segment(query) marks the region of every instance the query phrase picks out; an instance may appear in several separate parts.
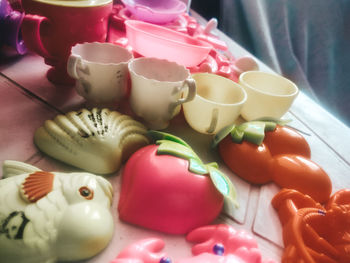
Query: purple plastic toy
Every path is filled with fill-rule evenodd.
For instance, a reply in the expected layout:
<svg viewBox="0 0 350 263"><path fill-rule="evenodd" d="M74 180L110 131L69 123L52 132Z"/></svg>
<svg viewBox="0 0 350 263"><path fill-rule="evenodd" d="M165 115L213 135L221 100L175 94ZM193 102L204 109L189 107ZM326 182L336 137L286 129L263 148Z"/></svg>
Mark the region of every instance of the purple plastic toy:
<svg viewBox="0 0 350 263"><path fill-rule="evenodd" d="M136 0L122 0L123 3L129 11L133 14L136 19L152 23L159 24L165 24L170 22L174 20L181 14L186 11L187 7L185 3L178 0L160 0L156 1Z"/></svg>
<svg viewBox="0 0 350 263"><path fill-rule="evenodd" d="M10 47L16 53L21 55L26 54L27 50L22 39L20 30L24 14L20 12L13 10L7 0L0 0L0 49L4 46Z"/></svg>

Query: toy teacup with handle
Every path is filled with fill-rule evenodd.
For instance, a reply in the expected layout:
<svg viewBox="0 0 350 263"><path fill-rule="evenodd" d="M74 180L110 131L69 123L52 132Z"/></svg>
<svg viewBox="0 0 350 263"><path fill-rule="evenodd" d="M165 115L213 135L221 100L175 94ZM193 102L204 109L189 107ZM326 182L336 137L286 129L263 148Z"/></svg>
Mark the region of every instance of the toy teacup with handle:
<svg viewBox="0 0 350 263"><path fill-rule="evenodd" d="M133 56L128 50L120 46L110 43L104 43L94 42L92 43L86 43L78 44L72 47L71 54L68 60L67 67L68 74L73 78L76 79L76 89L79 94L86 99L91 106L103 106L115 108L121 99L125 97L127 93L128 71L128 63L132 60Z"/></svg>
<svg viewBox="0 0 350 263"><path fill-rule="evenodd" d="M53 83L58 84L73 85L75 81L66 73L67 61L70 54L71 47L77 43L98 41L105 42L107 37L109 17L112 11L113 0L67 0L63 1L57 0L22 0L22 5L26 15L23 20L22 27L22 35L25 43L29 50L33 51L45 59L45 64L52 66L47 73L47 78Z"/></svg>
<svg viewBox="0 0 350 263"><path fill-rule="evenodd" d="M180 105L194 99L196 92L196 86L195 82L191 77L189 72L185 67L174 62L155 58L145 58L136 59L129 63L129 70L131 78L131 87L130 104L132 109L137 116L143 118L149 128L156 129L164 129L168 126L171 119L180 112ZM187 91L185 97L182 95Z"/></svg>
<svg viewBox="0 0 350 263"><path fill-rule="evenodd" d="M197 93L194 100L183 105L184 115L188 124L195 130L201 133L208 134L215 134L224 127L233 123L239 116L242 108L247 98L246 92L244 90L240 85L229 79L215 74L207 73L200 73L191 75L196 82L197 88Z"/></svg>
<svg viewBox="0 0 350 263"><path fill-rule="evenodd" d="M265 117L269 117L279 119L288 111L299 92L298 87L290 80L280 75L259 71L248 71L241 74L238 81L247 93L248 97L247 101L244 106L241 114L243 118L249 121L252 120Z"/></svg>

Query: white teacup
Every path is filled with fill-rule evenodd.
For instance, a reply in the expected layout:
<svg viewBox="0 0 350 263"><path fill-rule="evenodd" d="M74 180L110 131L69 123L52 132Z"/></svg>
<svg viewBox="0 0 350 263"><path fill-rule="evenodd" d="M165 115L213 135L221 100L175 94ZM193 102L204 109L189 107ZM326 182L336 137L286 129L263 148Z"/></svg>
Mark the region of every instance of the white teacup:
<svg viewBox="0 0 350 263"><path fill-rule="evenodd" d="M248 96L247 100L241 112L242 117L248 121L264 117L270 117L278 119L280 118L288 111L298 94L298 87L291 81L279 75L258 71L248 71L241 74L239 78L239 82L246 91Z"/></svg>
<svg viewBox="0 0 350 263"><path fill-rule="evenodd" d="M127 92L128 70L128 63L133 57L132 53L126 49L117 45L109 43L102 43L95 42L91 43L86 43L78 44L72 47L71 54L68 60L67 68L68 74L76 80L76 91L83 97L93 106L108 106L112 107L125 96Z"/></svg>
<svg viewBox="0 0 350 263"><path fill-rule="evenodd" d="M240 85L229 79L215 74L205 73L192 74L193 79L196 81L197 93L194 100L183 105L184 116L189 125L195 130L201 133L210 134L215 134L224 127L233 123L239 116L242 108L247 98L246 92L244 90Z"/></svg>
<svg viewBox="0 0 350 263"><path fill-rule="evenodd" d="M156 129L162 129L166 128L173 117L178 114L181 108L180 105L193 99L196 93L196 86L195 82L191 77L189 71L183 66L176 63L161 59L144 57L136 59L129 63L129 70L131 78L131 87L130 104L132 109L136 115L143 118L149 128ZM187 95L183 98L184 90Z"/></svg>

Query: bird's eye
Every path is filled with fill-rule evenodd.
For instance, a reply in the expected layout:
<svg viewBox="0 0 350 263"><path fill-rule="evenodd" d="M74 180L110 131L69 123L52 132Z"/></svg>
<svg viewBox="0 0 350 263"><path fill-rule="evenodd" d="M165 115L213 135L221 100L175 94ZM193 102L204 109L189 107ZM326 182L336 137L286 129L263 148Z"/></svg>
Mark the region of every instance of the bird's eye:
<svg viewBox="0 0 350 263"><path fill-rule="evenodd" d="M84 197L85 199L90 200L93 198L94 194L93 190L92 190L85 186L84 186L80 188L79 191L80 195Z"/></svg>

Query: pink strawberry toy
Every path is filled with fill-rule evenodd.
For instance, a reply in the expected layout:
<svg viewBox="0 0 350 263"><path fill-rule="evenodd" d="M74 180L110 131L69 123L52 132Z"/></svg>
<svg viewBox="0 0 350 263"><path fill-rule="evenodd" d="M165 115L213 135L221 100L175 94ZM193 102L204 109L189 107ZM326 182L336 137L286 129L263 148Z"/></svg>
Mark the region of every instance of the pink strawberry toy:
<svg viewBox="0 0 350 263"><path fill-rule="evenodd" d="M173 234L184 234L198 227L209 224L219 215L225 201L230 205L237 205L234 186L226 176L219 171L216 163L204 164L187 143L179 138L169 134L156 131L149 131L149 135L156 140L156 144L147 146L140 149L131 156L126 164L123 172L120 198L118 206L119 216L124 221L147 228Z"/></svg>
<svg viewBox="0 0 350 263"><path fill-rule="evenodd" d="M190 258L182 259L174 262L177 263L276 263L271 260L267 261L263 261L255 239L251 235L244 231L237 231L233 228L227 225L222 224L220 225L213 225L201 227L194 230L187 235L187 240L193 242L203 242L192 247L192 252L195 256ZM155 238L149 238L147 239L141 240L129 246L122 251L112 263L172 263L171 259L163 252L160 251L164 248L164 243L161 239Z"/></svg>

